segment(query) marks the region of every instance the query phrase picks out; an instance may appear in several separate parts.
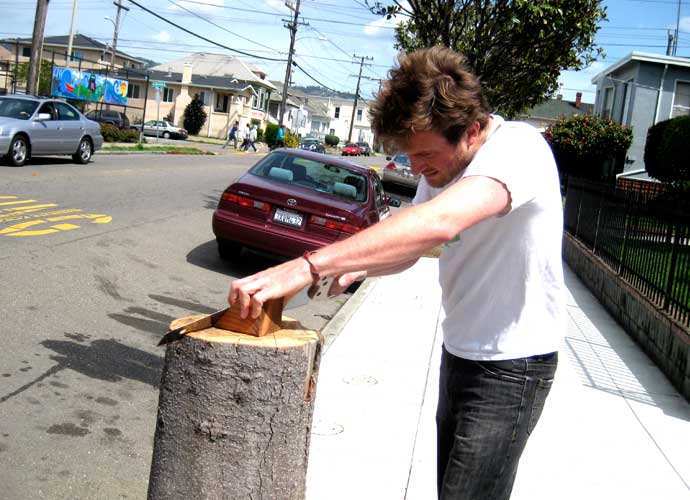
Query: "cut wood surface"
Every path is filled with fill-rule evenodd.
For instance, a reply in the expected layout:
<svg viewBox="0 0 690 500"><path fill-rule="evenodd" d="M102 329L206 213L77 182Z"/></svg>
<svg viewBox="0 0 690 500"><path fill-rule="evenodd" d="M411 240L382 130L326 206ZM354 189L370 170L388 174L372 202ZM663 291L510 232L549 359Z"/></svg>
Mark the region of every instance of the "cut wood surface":
<svg viewBox="0 0 690 500"><path fill-rule="evenodd" d="M255 319L249 318L241 318L239 303L232 307L216 322L215 326L218 328L247 334L257 336L263 336L281 329L281 322L283 306L283 299L270 300L264 303L259 317Z"/></svg>
<svg viewBox="0 0 690 500"><path fill-rule="evenodd" d="M294 319L282 317L282 329L261 337L215 328L193 332L167 345L161 384L148 496L149 500L259 499L268 500L304 500L310 433L322 341L320 333L305 329ZM192 315L173 321L171 329L199 318Z"/></svg>

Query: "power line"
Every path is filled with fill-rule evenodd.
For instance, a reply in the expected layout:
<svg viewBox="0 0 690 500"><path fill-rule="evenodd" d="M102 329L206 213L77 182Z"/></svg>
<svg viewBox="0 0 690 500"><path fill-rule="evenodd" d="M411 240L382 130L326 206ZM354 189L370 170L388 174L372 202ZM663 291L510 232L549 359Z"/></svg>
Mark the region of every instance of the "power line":
<svg viewBox="0 0 690 500"><path fill-rule="evenodd" d="M168 0L168 2L200 19L201 19L218 28L219 28L228 33L255 44L265 48L272 49L272 47L267 46L239 34L231 31L220 25L188 9L172 0Z"/></svg>
<svg viewBox="0 0 690 500"><path fill-rule="evenodd" d="M209 39L177 24L145 7L135 0L128 0L132 3L148 13L181 30L191 35L217 46L233 52L260 59L273 61L286 62L285 59L270 58L261 56L257 56L253 54L234 49Z"/></svg>

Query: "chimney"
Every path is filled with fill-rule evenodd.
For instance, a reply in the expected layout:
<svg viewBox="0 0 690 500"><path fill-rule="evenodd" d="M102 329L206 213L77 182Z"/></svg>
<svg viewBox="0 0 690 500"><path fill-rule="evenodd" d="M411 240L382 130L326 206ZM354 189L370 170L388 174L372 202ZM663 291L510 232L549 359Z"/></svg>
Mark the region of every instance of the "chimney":
<svg viewBox="0 0 690 500"><path fill-rule="evenodd" d="M185 63L183 69L182 77L181 82L183 84L190 84L192 81L192 71L193 65L190 63Z"/></svg>
<svg viewBox="0 0 690 500"><path fill-rule="evenodd" d="M576 95L575 108L578 109L581 107L582 96L582 92L577 92Z"/></svg>

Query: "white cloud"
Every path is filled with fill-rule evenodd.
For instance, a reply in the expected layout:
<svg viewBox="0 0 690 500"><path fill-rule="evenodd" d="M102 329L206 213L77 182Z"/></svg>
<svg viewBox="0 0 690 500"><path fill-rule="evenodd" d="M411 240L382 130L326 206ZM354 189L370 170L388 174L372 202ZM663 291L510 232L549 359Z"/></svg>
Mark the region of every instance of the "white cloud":
<svg viewBox="0 0 690 500"><path fill-rule="evenodd" d="M685 16L687 17L683 17L680 19L679 28L680 31L686 32L690 31L690 16Z"/></svg>
<svg viewBox="0 0 690 500"><path fill-rule="evenodd" d="M386 28L398 26L397 25L399 21L394 17L389 20L384 17L382 17L375 21L371 22L364 27L364 33L371 36L374 35L378 35L384 29L392 33L392 30Z"/></svg>
<svg viewBox="0 0 690 500"><path fill-rule="evenodd" d="M167 42L171 40L171 36L167 31L163 30L157 34L152 36L152 38L158 41L163 42Z"/></svg>

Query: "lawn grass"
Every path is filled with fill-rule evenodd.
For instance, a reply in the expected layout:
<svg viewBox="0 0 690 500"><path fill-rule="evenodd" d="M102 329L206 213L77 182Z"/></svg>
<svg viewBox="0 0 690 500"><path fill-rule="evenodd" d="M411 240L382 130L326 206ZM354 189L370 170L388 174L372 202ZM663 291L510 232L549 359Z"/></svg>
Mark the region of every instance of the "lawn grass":
<svg viewBox="0 0 690 500"><path fill-rule="evenodd" d="M123 146L119 145L113 146L106 146L101 150L106 151L142 152L160 152L170 154L204 155L213 155L214 153L201 150L201 149L191 147L171 146L161 145L151 146L140 144L130 146Z"/></svg>

